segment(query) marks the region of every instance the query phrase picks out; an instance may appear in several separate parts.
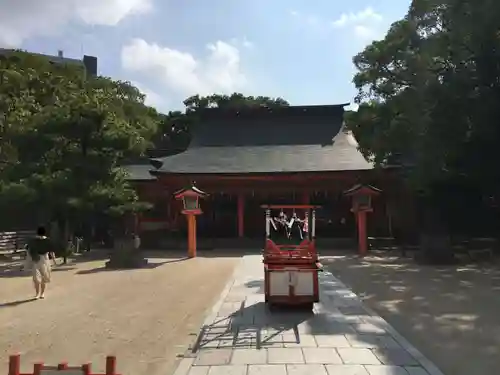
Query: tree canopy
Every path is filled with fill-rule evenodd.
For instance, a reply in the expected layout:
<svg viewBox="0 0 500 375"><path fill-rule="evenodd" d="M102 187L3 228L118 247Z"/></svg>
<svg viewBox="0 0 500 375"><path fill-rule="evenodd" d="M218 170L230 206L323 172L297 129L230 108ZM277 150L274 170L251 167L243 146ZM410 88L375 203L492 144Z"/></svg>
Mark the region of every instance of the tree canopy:
<svg viewBox="0 0 500 375"><path fill-rule="evenodd" d="M437 182L459 180L478 189L486 196L498 196L500 192L500 171L495 162L497 156L496 149L500 136L500 105L500 16L500 3L490 0L413 0L405 17L392 25L384 38L371 44L353 58L357 71L353 81L358 91L357 100L360 104L359 110L346 116L348 125L357 137L362 152L379 165L401 164L411 168L412 185L417 188L427 188Z"/></svg>
<svg viewBox="0 0 500 375"><path fill-rule="evenodd" d="M144 105L144 96L134 87L128 83L104 77L86 77L84 68L74 64L51 64L46 58L18 51L0 58L0 205L4 210L28 206L38 222L45 222L59 215L76 217L99 212L111 214L137 210L143 206L138 200L135 192L126 180L125 174L119 167L123 158L142 154L150 145L161 118L155 109Z"/></svg>
<svg viewBox="0 0 500 375"><path fill-rule="evenodd" d="M84 67L77 64L53 64L45 57L19 51L15 51L0 58L0 208L5 212L19 212L21 216L31 216L31 223L45 223L50 220L71 218L77 222L102 214L120 216L126 213L144 209L149 205L139 200L125 173L120 167L127 160L136 159L155 149L170 153L181 151L187 147L190 137L189 130L200 109L215 107L281 106L289 104L281 98L276 99L260 96L254 97L236 93L229 95L191 96L184 101L185 110L162 114L144 104L144 95L129 83L102 77L86 77ZM4 221L16 221L10 217Z"/></svg>

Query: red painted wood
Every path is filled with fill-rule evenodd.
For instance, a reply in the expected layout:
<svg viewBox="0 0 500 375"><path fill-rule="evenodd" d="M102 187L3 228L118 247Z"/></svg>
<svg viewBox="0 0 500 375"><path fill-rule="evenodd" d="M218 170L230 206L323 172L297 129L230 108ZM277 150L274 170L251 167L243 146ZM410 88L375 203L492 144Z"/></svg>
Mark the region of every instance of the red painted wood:
<svg viewBox="0 0 500 375"><path fill-rule="evenodd" d="M365 211L359 211L355 214L357 215L358 230L359 252L360 256L365 256L367 253L367 229L366 224L367 212Z"/></svg>
<svg viewBox="0 0 500 375"><path fill-rule="evenodd" d="M116 357L114 356L110 356L106 357L106 370L105 375L115 375L116 373Z"/></svg>
<svg viewBox="0 0 500 375"><path fill-rule="evenodd" d="M40 362L34 364L33 369L33 373L29 373L23 374L20 371L20 355L16 354L9 357L9 368L8 375L40 375L40 374L44 367L44 363ZM106 370L105 374L92 373L90 363L82 365L81 368L85 375L120 375L116 373L116 356L107 356L106 359ZM57 365L57 370L64 370L69 368L68 363L66 362L62 362Z"/></svg>
<svg viewBox="0 0 500 375"><path fill-rule="evenodd" d="M18 354L14 354L16 355L11 355L9 358L9 366L8 375L20 375L20 355Z"/></svg>
<svg viewBox="0 0 500 375"><path fill-rule="evenodd" d="M270 209L309 209L321 208L321 206L313 205L300 204L298 205L264 205L260 206L263 208Z"/></svg>
<svg viewBox="0 0 500 375"><path fill-rule="evenodd" d="M239 194L237 199L237 211L238 219L237 223L238 227L238 234L239 238L244 237L244 217L245 201L245 197L243 194Z"/></svg>
<svg viewBox="0 0 500 375"><path fill-rule="evenodd" d="M188 239L188 258L192 258L196 257L197 248L196 239L196 216L193 214L187 214L186 217L187 221Z"/></svg>
<svg viewBox="0 0 500 375"><path fill-rule="evenodd" d="M43 368L43 363L41 362L37 363L35 363L34 366L33 375L40 375Z"/></svg>
<svg viewBox="0 0 500 375"><path fill-rule="evenodd" d="M267 302L288 305L294 305L319 301L319 287L318 274L320 269L318 265L318 257L315 246L315 242L305 239L298 245L279 245L270 239L266 239L266 243L264 251L264 267L266 292L265 298ZM288 296L272 296L270 293L270 273L283 271L288 270L292 270L296 272L305 272L312 273L313 281L313 291L311 295L305 296L299 296L295 295L294 287L289 284L289 292Z"/></svg>
<svg viewBox="0 0 500 375"><path fill-rule="evenodd" d="M173 183L181 183L181 186L185 186L190 180L195 179L198 186L201 182L214 181L287 181L296 180L300 181L337 180L347 178L357 180L362 176L368 176L374 173L370 171L339 171L335 172L310 172L267 174L230 174L210 175L202 174L194 175L172 174L163 174L158 176L158 181L164 182L170 185ZM155 182L155 180L151 180L150 182Z"/></svg>
<svg viewBox="0 0 500 375"><path fill-rule="evenodd" d="M84 375L92 375L91 368L91 364L89 363L82 365L82 368Z"/></svg>

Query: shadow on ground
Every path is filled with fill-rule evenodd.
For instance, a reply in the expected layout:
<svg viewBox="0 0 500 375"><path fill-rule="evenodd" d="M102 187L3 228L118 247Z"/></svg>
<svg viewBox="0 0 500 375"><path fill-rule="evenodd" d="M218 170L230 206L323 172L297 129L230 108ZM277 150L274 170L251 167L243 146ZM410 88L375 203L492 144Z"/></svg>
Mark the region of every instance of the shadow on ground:
<svg viewBox="0 0 500 375"><path fill-rule="evenodd" d="M338 348L339 353L353 347L363 350L364 355L372 355L382 363L393 366L394 374L404 371L401 366L411 366L417 371L421 369L417 361L392 338L378 317L370 315L369 311L364 308L362 302L340 282L327 274L321 276L321 289L324 295L321 303L316 305L314 311L305 311L285 306L281 309L269 309L265 303L263 294L264 284L263 279L254 279L236 280L218 311L218 315L211 324L204 325L191 352L197 355L196 361L202 362L217 349L221 357L228 354L220 349L252 349L297 348L300 354L300 348ZM262 360L262 356L256 350L255 355Z"/></svg>
<svg viewBox="0 0 500 375"><path fill-rule="evenodd" d="M2 303L0 303L0 308L14 307L17 306L31 302L37 301L36 300L35 298L31 298L29 299L25 299L13 301Z"/></svg>
<svg viewBox="0 0 500 375"><path fill-rule="evenodd" d="M500 300L498 296L500 292L500 266L496 263L439 267L416 265L413 260L384 255L360 259L352 254L324 257L322 261L325 267L361 297L366 304L377 312L442 370L445 374L462 375L484 375L497 373L500 366Z"/></svg>
<svg viewBox="0 0 500 375"><path fill-rule="evenodd" d="M0 264L0 278L5 278L26 277L31 277L31 271L23 268L24 263L15 261L7 263L3 264ZM58 264L58 265L52 268L52 272L58 272L74 270L76 268L69 265Z"/></svg>
<svg viewBox="0 0 500 375"><path fill-rule="evenodd" d="M196 343L192 349L194 353L201 349L218 348L239 348L254 347L258 349L275 346L278 342L282 344L300 344L304 335L328 335L333 334L340 335L352 333L347 326L343 327L330 319L328 315L305 310L291 310L287 308L270 310L263 301L248 305L246 301L242 301L236 311L230 314L217 317L214 322L202 328ZM302 328L307 325L307 332Z"/></svg>
<svg viewBox="0 0 500 375"><path fill-rule="evenodd" d="M177 263L185 261L190 258L182 258L180 259L173 259L162 261L151 261L143 267L137 268L107 268L104 266L90 269L86 269L82 270L76 272L77 275L86 275L93 274L101 272L115 272L130 271L143 270L154 269L162 266L168 264ZM150 259L152 258L147 258Z"/></svg>
<svg viewBox="0 0 500 375"><path fill-rule="evenodd" d="M189 259L186 255L186 250L140 250L149 261L148 265L140 269L153 269L169 263L176 263L185 261ZM58 259L58 265L52 269L57 272L77 269L74 265L85 263L109 260L111 249L96 249L92 251L75 254L68 258L68 264L61 264L62 259ZM26 277L31 276L31 273L22 269L24 261L16 258L9 257L5 257L5 261L0 262L0 278L13 277ZM250 252L241 250L224 250L211 250L199 251L197 255L198 258L239 257ZM127 270L132 271L135 269L108 269L102 266L91 269L84 269L75 273L79 275L84 275L102 272L123 271Z"/></svg>
<svg viewBox="0 0 500 375"><path fill-rule="evenodd" d="M221 257L228 258L240 258L245 255L252 254L260 254L260 251L253 251L238 249L216 249L212 250L199 250L196 255L199 258L217 258ZM183 260L187 258L187 249L171 250L149 249L141 249L140 252L143 253L146 258L151 259L159 259L163 260L168 259L177 260ZM92 261L109 259L110 254L113 250L103 248L75 255L70 258L70 262L75 263L79 263Z"/></svg>

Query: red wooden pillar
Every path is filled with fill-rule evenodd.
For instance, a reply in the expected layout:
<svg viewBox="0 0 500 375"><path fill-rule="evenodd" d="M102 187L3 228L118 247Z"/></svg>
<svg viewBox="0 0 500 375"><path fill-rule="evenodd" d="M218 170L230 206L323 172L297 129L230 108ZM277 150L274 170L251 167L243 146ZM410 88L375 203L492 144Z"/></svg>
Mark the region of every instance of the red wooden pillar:
<svg viewBox="0 0 500 375"><path fill-rule="evenodd" d="M366 221L367 217L367 212L365 211L358 211L356 214L357 223L358 229L358 238L359 254L364 257L367 253L368 248L367 245L367 225Z"/></svg>
<svg viewBox="0 0 500 375"><path fill-rule="evenodd" d="M194 214L187 214L186 216L187 220L188 240L188 257L191 258L197 257L196 256L196 217Z"/></svg>
<svg viewBox="0 0 500 375"><path fill-rule="evenodd" d="M33 369L33 375L41 375L42 369L43 371L44 364L41 362L37 362L39 363L35 363Z"/></svg>
<svg viewBox="0 0 500 375"><path fill-rule="evenodd" d="M88 363L83 365L82 366L82 370L84 374L85 375L91 375L92 373L92 367L90 363Z"/></svg>
<svg viewBox="0 0 500 375"><path fill-rule="evenodd" d="M192 238L193 254L195 258L197 254L197 217L196 215L192 215L193 219L192 220L192 232L193 240Z"/></svg>
<svg viewBox="0 0 500 375"><path fill-rule="evenodd" d="M242 238L243 236L244 238L244 218L245 198L244 194L240 193L239 195L238 193L237 204L237 213L238 219L237 223L238 227L238 237Z"/></svg>
<svg viewBox="0 0 500 375"><path fill-rule="evenodd" d="M14 355L11 355L9 358L9 366L8 375L19 375L20 373L20 355L18 354Z"/></svg>
<svg viewBox="0 0 500 375"><path fill-rule="evenodd" d="M106 369L105 374L108 375L115 375L116 373L116 357L114 356L109 356L107 357L106 358Z"/></svg>

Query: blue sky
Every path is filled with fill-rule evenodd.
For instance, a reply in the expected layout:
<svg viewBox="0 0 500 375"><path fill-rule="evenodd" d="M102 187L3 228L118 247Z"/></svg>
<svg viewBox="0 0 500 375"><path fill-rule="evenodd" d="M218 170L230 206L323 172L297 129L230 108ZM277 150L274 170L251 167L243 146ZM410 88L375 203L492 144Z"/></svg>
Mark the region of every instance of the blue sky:
<svg viewBox="0 0 500 375"><path fill-rule="evenodd" d="M280 96L295 104L330 104L351 102L355 93L351 80L354 73L351 58L373 39L382 37L392 22L404 16L409 4L409 0L355 0L347 1L325 0L307 1L303 0L271 1L214 0L210 1L192 0L54 0L0 0L0 45L21 48L37 52L54 54L63 49L65 56L78 58L85 54L98 56L100 74L133 82L148 96L148 103L163 111L182 108L182 100L191 94L226 93L237 91L250 95Z"/></svg>

